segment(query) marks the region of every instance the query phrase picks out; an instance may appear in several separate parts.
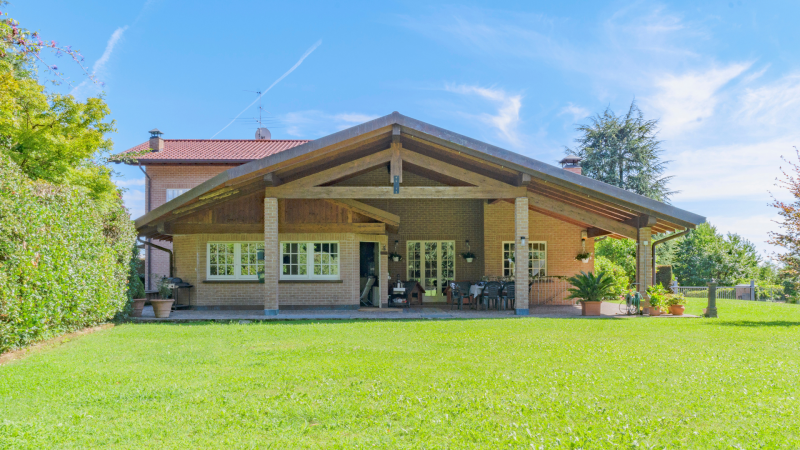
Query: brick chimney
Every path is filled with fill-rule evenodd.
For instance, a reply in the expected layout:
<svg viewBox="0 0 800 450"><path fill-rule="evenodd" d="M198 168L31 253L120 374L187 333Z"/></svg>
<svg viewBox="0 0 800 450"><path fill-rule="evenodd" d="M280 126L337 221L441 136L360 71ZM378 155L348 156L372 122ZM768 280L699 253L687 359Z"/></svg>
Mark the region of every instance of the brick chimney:
<svg viewBox="0 0 800 450"><path fill-rule="evenodd" d="M581 175L582 171L580 165L582 158L574 155L568 155L559 162L564 170Z"/></svg>
<svg viewBox="0 0 800 450"><path fill-rule="evenodd" d="M150 135L149 144L151 151L156 152L164 150L164 140L161 136L164 134L155 128L149 131Z"/></svg>

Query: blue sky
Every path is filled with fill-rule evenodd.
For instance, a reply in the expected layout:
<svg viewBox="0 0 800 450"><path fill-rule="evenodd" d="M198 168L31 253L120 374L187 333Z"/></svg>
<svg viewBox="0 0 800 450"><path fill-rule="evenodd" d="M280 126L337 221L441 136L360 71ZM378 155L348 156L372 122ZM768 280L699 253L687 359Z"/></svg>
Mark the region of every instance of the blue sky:
<svg viewBox="0 0 800 450"><path fill-rule="evenodd" d="M16 1L4 8L27 28L41 31L44 37L80 48L104 87L84 82L65 60L59 63L76 82L58 89L83 97L104 91L116 123L115 149L120 151L147 140L147 130L157 126L169 138L212 138L256 97L252 91L268 88L321 40L304 61L263 97L266 120L274 138L316 138L396 110L410 116L554 164L576 137L575 125L608 107L622 113L634 97L648 118L658 118L673 189L682 191L672 199L675 205L703 215L721 230L740 233L766 252L767 231L776 229L773 210L768 205L783 154L791 157L800 140L800 61L795 43L800 42L800 3L734 0L699 2L473 2L463 5L434 2L221 2L137 1ZM143 178L138 169L116 166L134 217L143 212ZM237 120L217 138L253 138L255 120ZM240 116L245 119L257 117L257 105Z"/></svg>

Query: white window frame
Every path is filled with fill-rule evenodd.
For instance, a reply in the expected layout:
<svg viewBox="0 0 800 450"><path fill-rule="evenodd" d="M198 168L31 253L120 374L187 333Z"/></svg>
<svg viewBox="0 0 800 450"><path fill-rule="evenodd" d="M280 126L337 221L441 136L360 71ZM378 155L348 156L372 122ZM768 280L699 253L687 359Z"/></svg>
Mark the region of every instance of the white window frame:
<svg viewBox="0 0 800 450"><path fill-rule="evenodd" d="M166 201L168 202L188 191L191 190L188 188L186 189L166 189Z"/></svg>
<svg viewBox="0 0 800 450"><path fill-rule="evenodd" d="M206 280L259 280L258 274L254 275L241 275L241 250L242 244L260 244L263 249L264 241L214 241L212 242L207 242L207 246L206 251L207 255L206 264ZM211 244L221 244L225 245L232 244L234 245L234 275L211 275Z"/></svg>
<svg viewBox="0 0 800 450"><path fill-rule="evenodd" d="M544 244L545 250L544 267L542 268L544 271L544 276L548 276L549 273L548 268L548 248L547 241L528 241L528 274L529 278L534 276L532 273L532 252L533 254L532 245L535 244ZM504 260L505 259L504 255L506 243L515 246L515 241L503 241L501 244L501 263L500 267L502 276L514 276L514 273L508 274L505 273ZM515 267L516 262L514 264Z"/></svg>
<svg viewBox="0 0 800 450"><path fill-rule="evenodd" d="M339 241L317 240L313 241L280 241L280 280L341 280L341 269L342 247ZM337 248L336 255L336 270L337 274L333 275L318 275L314 274L314 244L336 244ZM284 259L284 244L306 244L306 274L302 275L286 275L283 273Z"/></svg>

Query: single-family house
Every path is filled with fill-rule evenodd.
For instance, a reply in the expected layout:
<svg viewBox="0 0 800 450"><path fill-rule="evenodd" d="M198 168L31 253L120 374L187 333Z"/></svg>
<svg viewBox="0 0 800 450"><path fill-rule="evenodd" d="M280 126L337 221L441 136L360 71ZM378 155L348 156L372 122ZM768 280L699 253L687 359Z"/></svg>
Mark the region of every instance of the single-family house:
<svg viewBox="0 0 800 450"><path fill-rule="evenodd" d="M195 286L180 301L197 309L263 309L266 315L285 309L356 309L364 298L365 280L372 276L373 290L366 296L371 304L384 308L390 301L390 285L398 280L418 282L424 290L423 302L445 302L445 289L451 281L497 278L514 281L517 314L528 314L533 288L550 279L593 270L594 241L605 237L637 240L637 285L642 291L653 282L653 235L690 229L706 220L701 216L583 176L577 159L565 158L560 168L396 113L314 140L271 140L263 129L254 140L166 140L154 129L150 140L130 150L152 150L137 161L146 175L146 213L134 222L141 238L148 242L146 258L147 274L172 274ZM582 261L575 257L584 253L592 255ZM537 296L535 304L549 301ZM151 276L147 288L154 289Z"/></svg>

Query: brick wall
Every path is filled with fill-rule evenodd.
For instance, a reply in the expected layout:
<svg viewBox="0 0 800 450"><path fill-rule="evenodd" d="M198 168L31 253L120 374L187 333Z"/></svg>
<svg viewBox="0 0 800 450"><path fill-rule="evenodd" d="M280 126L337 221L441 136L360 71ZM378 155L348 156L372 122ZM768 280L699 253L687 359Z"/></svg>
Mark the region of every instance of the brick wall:
<svg viewBox="0 0 800 450"><path fill-rule="evenodd" d="M570 276L582 271L593 271L594 263L594 255L587 264L575 260L575 256L581 252L581 235L582 227L564 222L529 210L528 235L528 241L545 241L547 245L547 274L553 276ZM486 275L495 276L502 276L502 242L515 240L514 227L514 205L506 202L500 202L493 205L484 203L484 227L485 231L484 248L484 268ZM586 251L593 254L594 250L594 239L586 239Z"/></svg>
<svg viewBox="0 0 800 450"><path fill-rule="evenodd" d="M249 306L257 310L265 306L267 283L261 284L256 282L212 283L205 283L207 270L207 243L216 241L247 242L251 241L264 242L264 234L198 234L174 236L177 276L194 285L189 298L192 305L204 307L214 306L231 307ZM283 281L278 283L278 304L281 309L294 308L309 308L327 306L342 306L357 307L359 303L359 242L377 242L382 246L386 244L386 236L323 233L307 234L295 234L283 233L278 235L279 241L337 241L339 245L341 282L322 282L306 283L294 281ZM386 257L382 255L380 265L382 281L386 279ZM382 288L382 303L388 302L387 295Z"/></svg>
<svg viewBox="0 0 800 450"><path fill-rule="evenodd" d="M483 200L446 199L400 199L396 200L372 199L363 199L362 202L383 210L401 216L400 226L397 234L388 233L388 251L393 253L395 240L399 241L396 252L404 256L401 262L388 261L389 273L394 280L398 272L404 280L406 276L406 242L412 240L446 240L455 241L456 258L455 263L456 280L478 281L483 275L483 238ZM384 168L380 168L339 183L338 186L389 186L389 172ZM403 186L444 186L442 184L406 171L403 175ZM469 264L459 255L467 251L466 240L470 241L470 250L476 254L476 260Z"/></svg>
<svg viewBox="0 0 800 450"><path fill-rule="evenodd" d="M145 196L150 199L150 211L166 203L166 189L190 189L234 166L214 165L172 165L166 166L148 165L146 169L148 174L151 178L151 186L146 186ZM151 278L151 274L169 276L169 255L161 250L153 249L148 247L146 251L146 259L150 259L150 265L145 264L146 289L155 289L155 283ZM153 240L154 244L173 250L172 242Z"/></svg>

